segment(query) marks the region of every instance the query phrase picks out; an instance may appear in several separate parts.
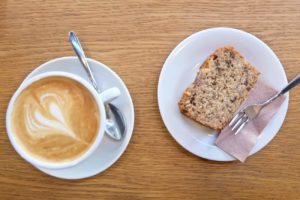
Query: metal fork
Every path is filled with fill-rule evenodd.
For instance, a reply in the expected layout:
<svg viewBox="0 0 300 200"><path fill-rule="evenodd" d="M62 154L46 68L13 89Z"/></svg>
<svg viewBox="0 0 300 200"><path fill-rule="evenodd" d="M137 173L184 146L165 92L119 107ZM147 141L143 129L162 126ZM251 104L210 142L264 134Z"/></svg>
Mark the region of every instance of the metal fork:
<svg viewBox="0 0 300 200"><path fill-rule="evenodd" d="M236 136L241 130L242 130L249 121L255 119L263 108L272 102L280 96L284 94L294 87L300 83L300 74L294 78L290 83L274 96L262 103L261 103L250 105L241 110L233 117L229 123L229 126Z"/></svg>

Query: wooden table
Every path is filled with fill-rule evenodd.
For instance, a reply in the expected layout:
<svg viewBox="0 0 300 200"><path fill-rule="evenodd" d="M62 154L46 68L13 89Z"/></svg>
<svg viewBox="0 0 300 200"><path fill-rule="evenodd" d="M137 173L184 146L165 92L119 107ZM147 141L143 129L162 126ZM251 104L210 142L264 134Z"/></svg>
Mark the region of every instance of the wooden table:
<svg viewBox="0 0 300 200"><path fill-rule="evenodd" d="M223 163L204 160L189 153L173 140L162 122L157 106L157 84L161 68L170 51L183 39L193 33L210 27L227 26L245 30L264 40L275 52L283 64L289 80L300 72L300 0L256 1L213 1L171 0L167 1L153 0L146 1L130 0L119 1L77 0L25 1L3 0L0 4L0 158L0 199L57 199L62 200L73 199L141 199L145 198L178 199L300 199L300 93L298 88L291 92L288 114L282 128L276 137L268 146L244 163L234 162ZM76 31L82 40L89 56L108 65L120 75L128 86L134 101L136 118L134 133L127 150L118 162L103 173L91 178L73 181L56 179L40 172L20 158L13 149L8 140L5 128L5 113L9 99L20 83L34 68L51 59L74 54L67 38L67 33L71 30Z"/></svg>

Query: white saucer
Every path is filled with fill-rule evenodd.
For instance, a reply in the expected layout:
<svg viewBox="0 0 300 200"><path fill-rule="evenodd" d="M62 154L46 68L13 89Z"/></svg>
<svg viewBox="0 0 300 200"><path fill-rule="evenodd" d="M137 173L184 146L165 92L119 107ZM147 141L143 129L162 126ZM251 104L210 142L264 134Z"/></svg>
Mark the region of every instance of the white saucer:
<svg viewBox="0 0 300 200"><path fill-rule="evenodd" d="M174 49L166 60L160 75L158 87L158 102L162 118L169 132L177 142L187 150L196 155L207 159L219 161L231 161L235 159L213 144L218 135L212 130L200 125L184 116L179 111L178 106L178 102L187 86L193 82L199 67L209 55L217 49L226 45L232 45L251 63L261 72L261 79L268 84L276 89L281 89L287 84L287 80L285 72L279 60L272 50L261 40L250 34L236 29L228 28L212 28L195 33L184 40ZM288 93L285 101L267 126L263 131L257 143L251 151L251 155L260 150L272 140L279 130L285 118L288 107Z"/></svg>
<svg viewBox="0 0 300 200"><path fill-rule="evenodd" d="M100 62L91 59L87 59L98 83L104 90L115 86L119 88L122 95L112 102L115 105L121 110L125 117L127 123L125 136L123 140L119 142L113 140L105 135L101 144L97 150L87 159L74 167L60 170L56 170L41 168L37 168L49 175L60 178L67 179L80 179L93 176L105 170L115 163L124 152L131 138L134 126L134 110L131 97L126 86L117 74ZM77 57L62 57L50 61L41 65L29 74L26 79L30 78L42 73L52 71L61 71L73 73L80 76L88 81L89 81L87 75Z"/></svg>

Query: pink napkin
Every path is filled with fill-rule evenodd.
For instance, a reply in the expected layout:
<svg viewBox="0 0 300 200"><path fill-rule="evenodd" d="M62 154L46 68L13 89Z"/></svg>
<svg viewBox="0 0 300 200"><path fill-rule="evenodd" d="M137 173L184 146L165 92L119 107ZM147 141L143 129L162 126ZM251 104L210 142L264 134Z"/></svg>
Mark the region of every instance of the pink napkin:
<svg viewBox="0 0 300 200"><path fill-rule="evenodd" d="M227 125L221 132L215 143L219 147L226 152L230 154L239 160L243 162L245 161L254 145L255 145L260 134L274 115L278 110L285 99L285 97L281 96L273 102L264 108L262 110L258 117L252 121L251 121L240 131L238 135L234 135ZM244 108L246 106L256 103L262 102L268 99L279 92L259 80L251 91L248 97L241 106L240 108Z"/></svg>

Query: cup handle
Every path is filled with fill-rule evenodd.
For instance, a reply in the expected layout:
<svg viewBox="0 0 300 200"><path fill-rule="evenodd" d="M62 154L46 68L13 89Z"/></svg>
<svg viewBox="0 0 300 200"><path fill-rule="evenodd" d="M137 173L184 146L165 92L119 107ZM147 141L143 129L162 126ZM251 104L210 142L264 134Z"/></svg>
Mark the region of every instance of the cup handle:
<svg viewBox="0 0 300 200"><path fill-rule="evenodd" d="M120 96L120 94L121 94L119 89L117 87L113 87L111 88L106 90L101 93L100 92L100 97L104 104L107 103L111 102L111 101Z"/></svg>

